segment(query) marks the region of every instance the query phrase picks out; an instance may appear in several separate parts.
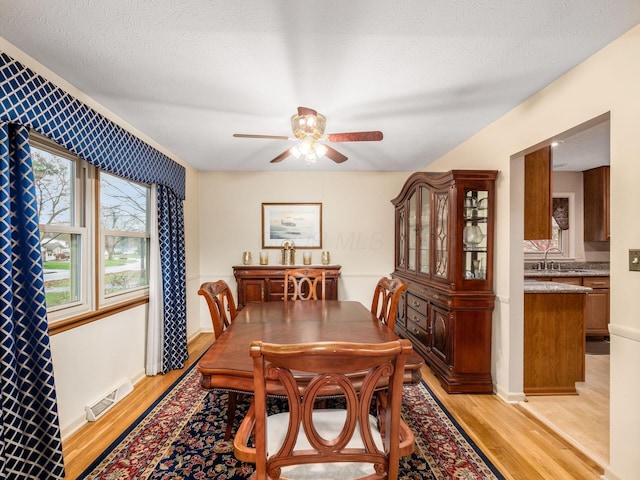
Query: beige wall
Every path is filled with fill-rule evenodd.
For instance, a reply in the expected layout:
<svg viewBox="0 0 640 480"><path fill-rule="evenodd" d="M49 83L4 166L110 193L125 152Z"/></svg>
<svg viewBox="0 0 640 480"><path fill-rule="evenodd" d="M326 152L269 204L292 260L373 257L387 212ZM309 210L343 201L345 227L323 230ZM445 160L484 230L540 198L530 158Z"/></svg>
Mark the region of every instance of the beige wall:
<svg viewBox="0 0 640 480"><path fill-rule="evenodd" d="M640 274L627 270L628 249L640 248L640 224L629 220L637 217L635 201L640 175L640 140L638 119L640 112L640 61L640 25L629 32L428 167L429 170L447 170L453 168L468 168L471 158L475 167L501 170L497 193L496 290L498 297L494 319L493 364L498 393L506 399L517 399L522 389L522 260L521 256L523 185L522 152L545 143L555 135L609 111L611 115L611 362L611 441L610 467L605 472L607 479L635 479L640 468L640 410L637 406L640 395L640 379L636 371L640 361L640 319L634 302L640 290Z"/></svg>
<svg viewBox="0 0 640 480"><path fill-rule="evenodd" d="M252 251L255 264L262 246L261 227L262 203L322 202L323 232L322 250L330 250L332 263L343 265L339 286L339 295L341 299L370 303L375 285L380 276L393 272L394 222L394 208L390 201L398 194L409 172L382 173L378 172L277 172L223 173L201 172L200 177L200 274L202 282L221 278L226 280L235 292L236 288L231 266L241 264L242 251ZM280 249L268 249L271 264L280 264ZM211 329L204 302L201 303L202 328ZM310 250L314 264L320 262L320 250ZM296 250L296 261L301 264L303 247Z"/></svg>

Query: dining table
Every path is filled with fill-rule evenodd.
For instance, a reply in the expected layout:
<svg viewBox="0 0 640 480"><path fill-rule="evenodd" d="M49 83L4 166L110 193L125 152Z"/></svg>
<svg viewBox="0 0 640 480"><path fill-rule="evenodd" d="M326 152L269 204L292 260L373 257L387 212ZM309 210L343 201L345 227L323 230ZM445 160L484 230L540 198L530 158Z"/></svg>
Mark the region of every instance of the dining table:
<svg viewBox="0 0 640 480"><path fill-rule="evenodd" d="M324 300L272 302L258 302L248 303L199 360L197 367L201 375L200 385L206 389L223 389L249 393L253 393L253 363L249 353L250 343L255 340L272 343L288 344L318 342L334 342L338 341L364 343L381 343L399 339L398 335L386 325L380 322L372 312L360 302L354 301ZM418 383L421 379L420 367L425 363L419 354L412 352L408 357L405 368L405 383ZM273 385L275 394L278 387Z"/></svg>

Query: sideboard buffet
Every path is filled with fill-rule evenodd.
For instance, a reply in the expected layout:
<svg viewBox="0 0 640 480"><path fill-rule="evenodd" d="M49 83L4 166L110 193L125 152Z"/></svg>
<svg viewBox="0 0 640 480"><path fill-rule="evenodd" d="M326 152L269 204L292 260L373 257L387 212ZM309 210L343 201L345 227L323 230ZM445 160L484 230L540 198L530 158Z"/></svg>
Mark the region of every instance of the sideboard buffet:
<svg viewBox="0 0 640 480"><path fill-rule="evenodd" d="M495 186L498 171L482 170L455 170L444 173L416 172L409 177L397 197L392 200L395 210L395 267L392 277L401 279L407 286L400 303L396 323L396 332L401 336L409 339L439 379L445 390L450 393L492 393L491 362L492 315L495 299L493 279Z"/></svg>
<svg viewBox="0 0 640 480"><path fill-rule="evenodd" d="M325 270L325 299L330 300L338 300L338 282L341 269L341 265L297 265L284 266L280 265L244 265L240 266L233 266L233 271L237 284L237 308L241 309L249 302L284 301L284 278L286 269L295 268L320 268Z"/></svg>

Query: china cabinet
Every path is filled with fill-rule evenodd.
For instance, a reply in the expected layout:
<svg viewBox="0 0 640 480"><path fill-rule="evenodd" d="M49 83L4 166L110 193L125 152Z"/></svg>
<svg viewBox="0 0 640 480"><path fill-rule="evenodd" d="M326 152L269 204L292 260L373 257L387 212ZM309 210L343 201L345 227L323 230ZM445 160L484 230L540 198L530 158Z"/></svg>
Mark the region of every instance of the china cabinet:
<svg viewBox="0 0 640 480"><path fill-rule="evenodd" d="M445 390L451 393L491 393L493 389L491 375L491 322L495 296L493 289L494 200L497 171L467 170L455 170L445 173L418 172L411 175L396 198L391 201L395 207L395 268L392 276L401 279L408 287L401 300L396 323L396 333L410 340L440 380Z"/></svg>

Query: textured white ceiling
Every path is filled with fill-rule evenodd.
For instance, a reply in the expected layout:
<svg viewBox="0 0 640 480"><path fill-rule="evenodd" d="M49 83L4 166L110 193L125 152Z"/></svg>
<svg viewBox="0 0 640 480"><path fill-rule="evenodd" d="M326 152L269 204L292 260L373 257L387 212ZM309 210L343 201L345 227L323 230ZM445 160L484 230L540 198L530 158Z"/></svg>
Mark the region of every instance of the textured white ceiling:
<svg viewBox="0 0 640 480"><path fill-rule="evenodd" d="M39 0L0 0L0 36L81 90L177 156L198 169L214 171L259 170L420 170L640 22L640 2L633 0L406 0L401 2L374 0L181 0ZM350 159L340 166L325 158L312 167L291 157L276 165L268 161L292 145L287 141L232 138L233 133L291 135L289 119L299 105L314 108L327 117L327 132L382 130L384 141L332 144Z"/></svg>

